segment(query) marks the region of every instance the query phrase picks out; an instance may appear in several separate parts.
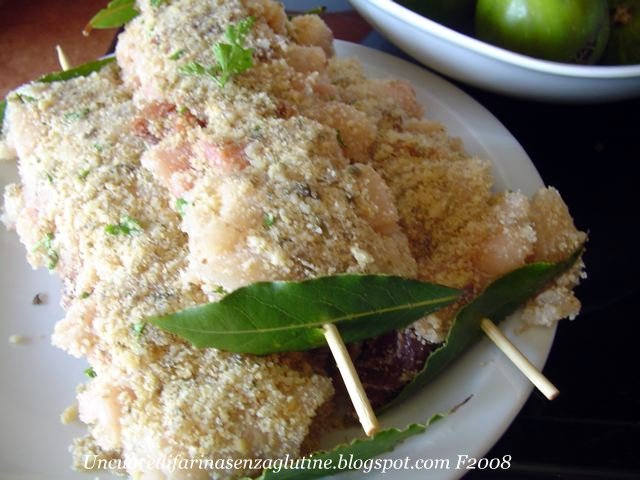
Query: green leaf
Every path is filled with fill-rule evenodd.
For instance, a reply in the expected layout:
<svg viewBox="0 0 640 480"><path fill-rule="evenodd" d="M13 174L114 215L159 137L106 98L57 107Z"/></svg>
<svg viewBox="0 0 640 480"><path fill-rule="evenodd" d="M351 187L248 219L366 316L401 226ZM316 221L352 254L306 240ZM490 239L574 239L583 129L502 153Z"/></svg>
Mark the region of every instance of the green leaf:
<svg viewBox="0 0 640 480"><path fill-rule="evenodd" d="M345 342L352 342L377 336L388 331L402 328L425 315L450 304L458 298L459 291L447 287L394 276L374 275L337 275L296 282L259 282L236 290L219 301L183 310L166 316L148 319L156 326L185 338L197 347L211 347L239 353L251 353L260 355L278 352L305 350L326 345L322 325L335 322Z"/></svg>
<svg viewBox="0 0 640 480"><path fill-rule="evenodd" d="M1 136L3 132L3 128L5 113L7 105L7 101L8 100L4 99L0 102L0 136Z"/></svg>
<svg viewBox="0 0 640 480"><path fill-rule="evenodd" d="M253 49L243 47L245 38L255 22L254 17L248 17L242 20L236 25L230 24L225 32L225 37L229 43L219 42L213 45L213 50L217 64L210 67L206 67L196 62L192 62L179 67L178 71L183 74L188 75L207 75L214 79L221 88L225 86L229 79L233 76L240 74L253 67Z"/></svg>
<svg viewBox="0 0 640 480"><path fill-rule="evenodd" d="M483 335L479 324L483 318L489 318L497 324L516 310L530 298L546 287L552 280L572 267L583 252L582 247L564 261L557 263L542 262L530 264L506 274L493 282L478 296L468 304L462 307L457 314L444 344L429 356L423 368L418 374L384 409L396 404L423 387L444 369L453 360Z"/></svg>
<svg viewBox="0 0 640 480"><path fill-rule="evenodd" d="M236 24L238 25L230 24L225 32L225 36L231 45L240 46L243 44L246 36L253 26L255 22L255 18L251 17L248 17L240 21Z"/></svg>
<svg viewBox="0 0 640 480"><path fill-rule="evenodd" d="M89 75L94 72L98 71L106 65L115 61L115 56L111 56L100 60L92 61L71 69L64 71L56 72L48 74L35 81L42 83L51 83L59 81L64 81L79 77L84 77Z"/></svg>
<svg viewBox="0 0 640 480"><path fill-rule="evenodd" d="M265 471L257 480L308 480L341 473L347 471L362 468L362 462L391 451L399 444L411 437L424 432L434 423L445 417L439 414L433 416L424 424L420 423L412 424L402 430L395 428L386 429L376 433L373 437L362 439L357 439L347 444L342 444L327 452L319 452L302 460L298 460L297 468L285 468L277 471L273 469ZM380 466L383 465L384 460L380 458Z"/></svg>
<svg viewBox="0 0 640 480"><path fill-rule="evenodd" d="M87 27L85 27L85 31L90 30L90 28L103 29L118 28L124 25L137 16L139 13L135 8L135 0L114 0L108 3L107 7L99 11L89 22Z"/></svg>

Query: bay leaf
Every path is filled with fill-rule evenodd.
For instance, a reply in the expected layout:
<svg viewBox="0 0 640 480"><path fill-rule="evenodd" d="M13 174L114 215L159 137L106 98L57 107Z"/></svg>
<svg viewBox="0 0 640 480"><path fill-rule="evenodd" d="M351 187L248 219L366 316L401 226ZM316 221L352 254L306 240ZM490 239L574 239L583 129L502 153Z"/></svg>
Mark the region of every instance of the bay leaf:
<svg viewBox="0 0 640 480"><path fill-rule="evenodd" d="M60 81L64 81L79 77L85 77L94 72L98 71L108 64L109 64L115 61L115 56L109 56L102 59L89 62L67 70L50 73L39 78L35 82L44 83L51 83Z"/></svg>
<svg viewBox="0 0 640 480"><path fill-rule="evenodd" d="M431 425L445 417L441 414L433 415L426 423L414 423L403 429L391 428L380 431L372 437L354 440L349 443L340 445L329 451L313 453L306 469L304 463L300 462L297 466L303 466L300 468L268 469L256 480L309 480L337 474L351 470L363 461L368 460L393 450L399 444L411 437L425 432ZM382 466L383 459L379 459L379 466Z"/></svg>
<svg viewBox="0 0 640 480"><path fill-rule="evenodd" d="M0 102L0 136L1 136L3 132L3 128L5 113L7 105L7 101L8 100L4 99Z"/></svg>
<svg viewBox="0 0 640 480"><path fill-rule="evenodd" d="M540 262L529 264L506 274L492 282L481 294L459 310L443 345L434 351L427 359L423 368L401 391L393 400L380 410L383 410L397 404L423 387L441 372L456 358L473 343L484 335L479 325L483 318L489 318L496 324L515 311L529 299L542 290L554 279L571 268L580 257L583 251L582 246L564 261L556 263Z"/></svg>
<svg viewBox="0 0 640 480"><path fill-rule="evenodd" d="M139 13L135 8L135 0L114 0L109 2L106 8L102 9L89 21L88 25L85 29L89 28L103 29L118 28L123 26L138 15Z"/></svg>
<svg viewBox="0 0 640 480"><path fill-rule="evenodd" d="M378 336L385 332L402 328L425 315L450 304L457 299L460 292L451 288L401 277L381 275L338 275L322 277L298 282L259 282L239 289L227 295L220 301L190 308L161 317L149 318L149 322L190 342L197 347L211 347L239 353L265 354L312 349L326 345L322 324L335 323L346 343Z"/></svg>

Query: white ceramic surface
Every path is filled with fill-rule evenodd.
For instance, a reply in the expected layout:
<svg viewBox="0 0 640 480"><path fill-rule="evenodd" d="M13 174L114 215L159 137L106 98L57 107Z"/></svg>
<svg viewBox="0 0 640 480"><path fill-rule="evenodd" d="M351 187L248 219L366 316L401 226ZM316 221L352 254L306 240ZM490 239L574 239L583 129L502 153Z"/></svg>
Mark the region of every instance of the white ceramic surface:
<svg viewBox="0 0 640 480"><path fill-rule="evenodd" d="M580 103L604 102L640 96L640 65L614 66L592 66L572 65L540 60L512 52L480 41L457 32L420 15L390 0L349 0L362 16L393 43L426 66L460 81L488 90L519 97L557 102Z"/></svg>
<svg viewBox="0 0 640 480"><path fill-rule="evenodd" d="M51 346L49 340L53 325L64 314L58 306L60 282L44 270L32 271L24 259L24 247L19 244L16 234L0 228L0 304L2 308L0 329L0 480L92 480L98 476L70 471L70 456L67 450L72 438L84 432L80 425L64 426L59 423L59 413L73 401L75 385L86 380L82 373L87 363L72 358ZM426 433L413 438L386 457L437 462L450 461L449 468L371 473L366 478L388 478L421 479L428 473L430 479L452 479L461 477L467 471L456 468L459 454L480 457L486 453L507 428L528 397L532 387L488 340L482 340L424 390L382 417L383 426L402 426L427 419L434 413L447 411L471 395L472 399L455 413L442 420ZM358 57L372 76L387 76L389 72L414 84L419 100L425 106L429 116L444 123L452 134L462 137L469 152L492 159L498 188L520 189L529 195L543 184L541 179L524 151L514 138L486 109L448 82L407 62L358 45L337 42L338 55ZM518 335L512 333L518 321L515 317L506 322L505 329L516 344L538 366L544 365L555 331L548 329L533 329ZM0 188L16 179L15 164L0 164ZM31 339L26 345L9 345L8 337L19 333ZM354 430L333 434L332 439L347 439L362 432ZM37 293L45 293L48 301L43 305L32 305L32 298ZM348 473L349 478L364 478L363 473ZM110 479L119 478L103 473L97 478Z"/></svg>

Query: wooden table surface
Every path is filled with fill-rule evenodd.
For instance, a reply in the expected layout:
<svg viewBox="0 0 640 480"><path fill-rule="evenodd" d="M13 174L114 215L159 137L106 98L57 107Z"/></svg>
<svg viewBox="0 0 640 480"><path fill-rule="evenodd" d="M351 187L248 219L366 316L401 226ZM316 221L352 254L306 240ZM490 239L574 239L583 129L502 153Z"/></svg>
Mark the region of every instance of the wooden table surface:
<svg viewBox="0 0 640 480"><path fill-rule="evenodd" d="M88 37L84 37L81 32L83 27L92 16L105 5L106 0L0 0L0 98L4 98L9 90L43 74L60 69L54 47L58 44L64 49L72 64L80 64L104 54L113 40L114 31L95 31Z"/></svg>

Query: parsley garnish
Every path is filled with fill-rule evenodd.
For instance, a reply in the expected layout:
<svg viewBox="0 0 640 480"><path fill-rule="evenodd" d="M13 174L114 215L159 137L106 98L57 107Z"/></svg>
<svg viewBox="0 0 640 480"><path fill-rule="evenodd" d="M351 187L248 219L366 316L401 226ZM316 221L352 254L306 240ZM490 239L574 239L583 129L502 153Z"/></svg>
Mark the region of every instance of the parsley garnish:
<svg viewBox="0 0 640 480"><path fill-rule="evenodd" d="M138 222L129 216L124 216L118 224L110 224L105 227L105 232L111 235L130 235L133 233L141 232L142 228Z"/></svg>
<svg viewBox="0 0 640 480"><path fill-rule="evenodd" d="M43 250L48 258L47 268L51 270L55 268L58 262L59 258L58 253L54 250L53 245L53 241L55 237L53 233L46 233L43 237L32 249L32 251Z"/></svg>
<svg viewBox="0 0 640 480"><path fill-rule="evenodd" d="M80 298L84 300L85 299L87 299L91 294L90 292L86 292L86 291L81 293Z"/></svg>
<svg viewBox="0 0 640 480"><path fill-rule="evenodd" d="M180 67L179 71L184 74L191 75L207 75L214 79L221 88L225 86L229 79L233 76L240 74L253 67L253 49L244 47L245 37L256 21L252 16L242 20L236 25L229 25L225 33L225 37L228 43L220 42L214 44L213 49L217 64L210 67L206 67L196 62L189 63Z"/></svg>
<svg viewBox="0 0 640 480"><path fill-rule="evenodd" d="M93 367L88 367L88 368L84 370L84 374L88 377L90 378L94 378L97 377L97 373L95 371Z"/></svg>

